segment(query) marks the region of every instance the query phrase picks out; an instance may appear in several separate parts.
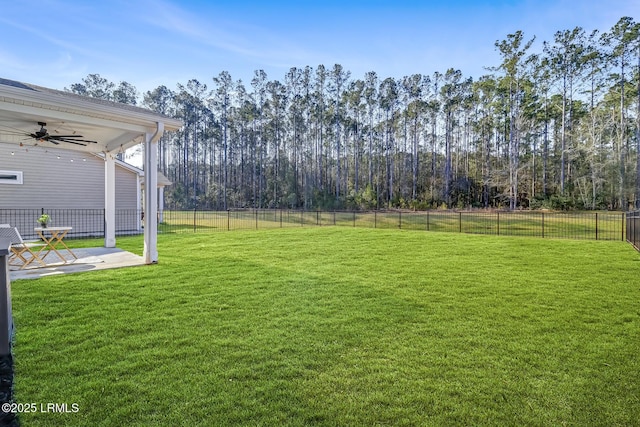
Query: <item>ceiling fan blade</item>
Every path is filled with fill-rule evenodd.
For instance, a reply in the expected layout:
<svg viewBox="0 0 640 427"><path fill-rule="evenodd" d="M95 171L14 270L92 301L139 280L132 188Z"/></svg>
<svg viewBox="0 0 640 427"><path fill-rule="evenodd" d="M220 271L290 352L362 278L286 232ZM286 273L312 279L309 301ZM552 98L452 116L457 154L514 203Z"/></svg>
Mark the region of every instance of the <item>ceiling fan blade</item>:
<svg viewBox="0 0 640 427"><path fill-rule="evenodd" d="M37 145L37 142L50 142L55 145L59 145L62 142L83 146L87 146L89 144L97 144L97 141L91 140L85 140L83 135L75 134L69 134L61 135L48 133L45 127L47 123L43 122L37 122L40 126L40 130L33 132L25 132L20 129L5 125L0 123L0 132L7 135L11 134L25 137L24 140L35 139ZM54 132L58 132L56 129Z"/></svg>
<svg viewBox="0 0 640 427"><path fill-rule="evenodd" d="M65 140L65 142L70 142L75 141L89 143L98 143L96 142L98 141L79 139L84 137L81 135L50 135L50 138L54 138L58 140Z"/></svg>
<svg viewBox="0 0 640 427"><path fill-rule="evenodd" d="M54 139L60 140L66 142L76 142L93 143L97 143L97 141L88 140L78 139L72 139L55 137Z"/></svg>
<svg viewBox="0 0 640 427"><path fill-rule="evenodd" d="M57 141L74 144L82 146L86 146L87 144L80 140L75 140L63 138L52 138L48 140L53 143L57 144L59 143L55 141Z"/></svg>

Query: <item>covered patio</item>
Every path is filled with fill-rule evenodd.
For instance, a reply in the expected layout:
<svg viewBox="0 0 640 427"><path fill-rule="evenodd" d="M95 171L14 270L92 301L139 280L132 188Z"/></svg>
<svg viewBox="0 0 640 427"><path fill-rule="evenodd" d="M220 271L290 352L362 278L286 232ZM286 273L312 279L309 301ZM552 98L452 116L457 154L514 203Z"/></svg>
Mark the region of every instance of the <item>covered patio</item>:
<svg viewBox="0 0 640 427"><path fill-rule="evenodd" d="M43 277L80 272L94 271L107 269L145 265L144 258L140 256L118 248L95 247L93 248L87 248L73 249L78 258L71 263L59 262L49 262L45 267L36 266L24 269L11 269L10 274L11 280L26 279L35 279Z"/></svg>
<svg viewBox="0 0 640 427"><path fill-rule="evenodd" d="M157 153L158 141L166 131L176 131L183 125L180 121L142 108L81 96L71 93L0 78L0 142L12 144L21 147L36 145L40 147L54 147L78 152L102 154L104 158L105 218L104 248L116 248L116 185L115 158L129 148L142 144L144 149L144 188L157 188L158 180ZM145 214L143 264L158 263L157 238L158 191L144 191L143 207ZM62 168L51 173L65 173Z"/></svg>

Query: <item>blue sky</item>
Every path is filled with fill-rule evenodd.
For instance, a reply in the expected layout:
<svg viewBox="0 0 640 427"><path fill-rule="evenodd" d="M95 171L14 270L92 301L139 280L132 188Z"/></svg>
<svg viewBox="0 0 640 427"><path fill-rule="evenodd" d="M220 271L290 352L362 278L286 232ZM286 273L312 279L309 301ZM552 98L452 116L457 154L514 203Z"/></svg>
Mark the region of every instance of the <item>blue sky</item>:
<svg viewBox="0 0 640 427"><path fill-rule="evenodd" d="M500 59L493 43L520 29L527 39L536 36L535 50L539 50L543 40L552 40L555 32L581 26L588 32L594 30L607 31L623 16L638 17L640 0L536 0L471 1L455 0L420 1L398 0L252 1L234 0L205 1L135 0L90 1L80 0L17 0L4 3L0 17L0 77L61 89L77 82L90 73L98 73L114 82L127 81L143 92L163 84L172 89L194 77L212 88L212 77L229 70L234 80L242 79L248 88L255 69L265 69L269 78L281 80L291 67L341 64L356 78L362 78L367 71L376 71L380 77L399 77L417 73L428 74L453 68L460 69L464 75L476 78L485 73L484 67L499 65Z"/></svg>

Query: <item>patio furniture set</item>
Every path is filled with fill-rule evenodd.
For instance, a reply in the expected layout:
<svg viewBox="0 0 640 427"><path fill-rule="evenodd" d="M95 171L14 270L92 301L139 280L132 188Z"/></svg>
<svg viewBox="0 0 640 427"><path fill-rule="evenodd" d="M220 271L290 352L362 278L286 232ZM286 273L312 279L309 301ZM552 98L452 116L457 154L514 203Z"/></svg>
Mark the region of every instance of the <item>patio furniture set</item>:
<svg viewBox="0 0 640 427"><path fill-rule="evenodd" d="M39 240L35 241L24 241L21 236L19 231L16 227L12 227L8 224L0 224L0 236L8 239L11 241L9 265L23 269L30 267L45 267L54 263L66 263L75 261L77 257L69 247L63 241L68 232L72 230L72 227L37 227L33 229L39 235ZM47 257L53 252L60 260L47 264Z"/></svg>

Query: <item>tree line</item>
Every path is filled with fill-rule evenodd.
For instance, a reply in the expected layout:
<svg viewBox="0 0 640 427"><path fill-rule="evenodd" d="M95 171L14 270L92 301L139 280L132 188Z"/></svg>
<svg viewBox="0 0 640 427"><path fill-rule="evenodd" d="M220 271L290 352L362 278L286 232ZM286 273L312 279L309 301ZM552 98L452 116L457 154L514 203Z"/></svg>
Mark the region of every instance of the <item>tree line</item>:
<svg viewBox="0 0 640 427"><path fill-rule="evenodd" d="M606 34L577 28L556 32L552 41L543 42L541 52L531 52L535 37L528 39L520 30L494 43L502 60L475 81L455 69L400 78L380 77L374 70L356 79L342 65L291 68L281 80L270 80L264 70L257 70L248 85L224 71L212 78L211 86L194 79L170 89L162 85L139 96L135 87L125 81L117 85L94 73L66 90L82 94L146 107L157 112L183 120L183 129L166 135L159 141L159 169L174 183L165 194L167 205L176 208L241 208L367 209L386 208L490 208L617 209L640 208L640 24L624 16Z"/></svg>

